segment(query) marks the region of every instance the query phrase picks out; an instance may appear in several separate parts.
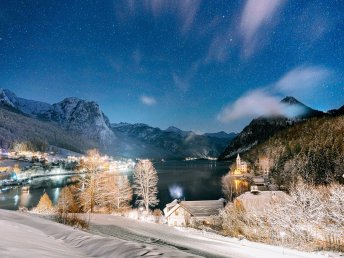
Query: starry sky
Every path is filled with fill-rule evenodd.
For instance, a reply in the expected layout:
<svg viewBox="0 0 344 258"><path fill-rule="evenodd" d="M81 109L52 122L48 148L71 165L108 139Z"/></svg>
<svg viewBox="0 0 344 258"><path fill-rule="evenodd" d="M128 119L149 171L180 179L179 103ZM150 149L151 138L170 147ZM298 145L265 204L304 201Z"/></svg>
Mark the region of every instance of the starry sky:
<svg viewBox="0 0 344 258"><path fill-rule="evenodd" d="M239 131L254 117L282 112L278 103L284 96L293 96L308 105L321 111L344 106L344 2L331 0L301 1L273 0L222 1L188 0L68 0L0 0L0 88L10 89L21 97L54 103L71 96L97 101L112 122L141 122L164 129L171 125L196 132Z"/></svg>

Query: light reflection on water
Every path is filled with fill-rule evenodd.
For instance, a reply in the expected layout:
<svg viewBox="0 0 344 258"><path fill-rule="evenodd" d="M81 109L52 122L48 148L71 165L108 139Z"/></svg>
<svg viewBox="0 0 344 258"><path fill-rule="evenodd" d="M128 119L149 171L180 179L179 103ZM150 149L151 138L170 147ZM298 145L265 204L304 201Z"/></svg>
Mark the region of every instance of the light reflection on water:
<svg viewBox="0 0 344 258"><path fill-rule="evenodd" d="M222 197L221 186L221 177L228 172L229 163L225 162L209 161L205 160L203 161L177 161L155 162L154 165L158 173L159 180L158 185L159 192L158 197L160 200L159 208L164 208L165 204L172 201L176 196L170 192L171 187L178 187L178 197L188 200L203 200L218 199ZM50 178L42 179L32 182L35 188L31 188L29 192L21 191L20 187L10 189L0 193L0 208L16 210L20 207L32 208L37 205L42 195L46 192L55 205L62 188L72 182L73 178L69 176L55 176ZM129 179L132 180L132 171L128 171Z"/></svg>

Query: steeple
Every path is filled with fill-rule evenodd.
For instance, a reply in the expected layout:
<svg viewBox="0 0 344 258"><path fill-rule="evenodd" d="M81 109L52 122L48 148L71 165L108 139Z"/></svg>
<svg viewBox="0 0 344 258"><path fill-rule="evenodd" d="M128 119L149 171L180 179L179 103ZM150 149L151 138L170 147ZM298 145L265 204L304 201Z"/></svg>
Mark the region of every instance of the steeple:
<svg viewBox="0 0 344 258"><path fill-rule="evenodd" d="M238 154L236 160L236 166L239 170L241 163L241 159L239 153Z"/></svg>

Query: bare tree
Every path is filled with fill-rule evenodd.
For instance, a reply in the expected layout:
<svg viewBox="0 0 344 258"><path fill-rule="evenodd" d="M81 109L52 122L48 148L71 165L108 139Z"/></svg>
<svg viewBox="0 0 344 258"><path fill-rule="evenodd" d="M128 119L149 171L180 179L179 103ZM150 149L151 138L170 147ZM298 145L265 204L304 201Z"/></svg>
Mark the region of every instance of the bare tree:
<svg viewBox="0 0 344 258"><path fill-rule="evenodd" d="M151 161L147 160L140 160L135 167L134 178L134 193L137 195L138 199L136 202L137 203L145 206L147 212L150 207L154 207L160 202L157 198L158 189L157 188L158 178L157 173Z"/></svg>
<svg viewBox="0 0 344 258"><path fill-rule="evenodd" d="M118 175L117 178L117 188L118 190L115 196L116 199L115 202L117 209L122 208L128 207L130 202L132 199L133 191L128 179L127 176L123 175Z"/></svg>
<svg viewBox="0 0 344 258"><path fill-rule="evenodd" d="M107 165L101 157L97 149L93 149L88 151L86 156L82 164L82 168L85 172L85 176L82 178L80 186L81 186L80 193L80 197L81 205L86 212L90 211L92 213L94 209L96 203L97 189L98 180L97 176L102 172L103 172Z"/></svg>
<svg viewBox="0 0 344 258"><path fill-rule="evenodd" d="M58 199L57 204L57 211L61 213L78 212L78 207L73 195L72 191L71 191L70 187L64 187L61 192Z"/></svg>

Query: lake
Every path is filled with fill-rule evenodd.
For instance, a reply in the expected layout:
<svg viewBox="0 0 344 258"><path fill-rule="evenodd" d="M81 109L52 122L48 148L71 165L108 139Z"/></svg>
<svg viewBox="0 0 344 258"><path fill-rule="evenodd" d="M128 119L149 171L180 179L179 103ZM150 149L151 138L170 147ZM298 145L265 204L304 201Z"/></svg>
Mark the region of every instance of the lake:
<svg viewBox="0 0 344 258"><path fill-rule="evenodd" d="M228 172L229 163L221 161L194 160L192 161L177 161L155 162L154 165L158 173L159 180L158 185L159 192L158 197L160 201L158 208L163 209L167 203L171 202L174 198L181 198L187 200L205 200L218 199L223 197L221 190L221 177ZM71 177L56 176L42 179L42 187L31 189L29 193L21 191L21 187L12 188L6 189L0 192L0 208L15 210L21 207L33 208L37 205L42 195L46 192L54 203L57 201L62 188L71 181ZM132 171L128 171L129 179L132 175Z"/></svg>

